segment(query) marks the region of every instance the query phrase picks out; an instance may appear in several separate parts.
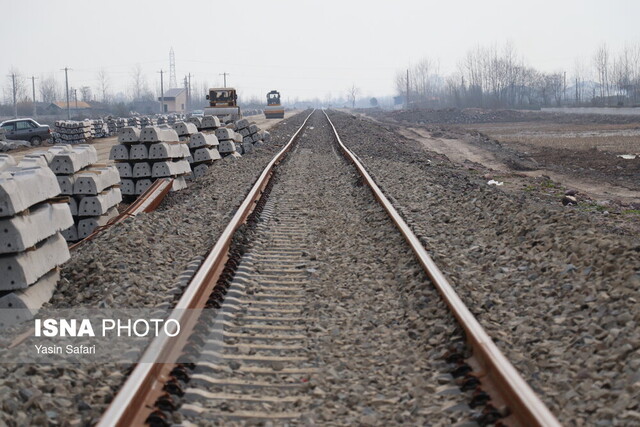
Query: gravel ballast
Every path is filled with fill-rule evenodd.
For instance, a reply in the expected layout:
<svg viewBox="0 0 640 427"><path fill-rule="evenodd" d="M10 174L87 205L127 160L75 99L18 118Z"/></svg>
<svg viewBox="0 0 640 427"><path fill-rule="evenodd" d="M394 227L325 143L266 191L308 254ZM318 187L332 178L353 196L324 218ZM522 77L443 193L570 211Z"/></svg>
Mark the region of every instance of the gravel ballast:
<svg viewBox="0 0 640 427"><path fill-rule="evenodd" d="M578 425L627 425L640 423L640 312L637 308L640 297L640 246L637 239L611 234L572 207L542 203L535 194L509 195L435 154L424 150L415 143L369 120L333 111L331 117L342 139L362 160L374 178L401 212L462 298L505 354L563 423Z"/></svg>
<svg viewBox="0 0 640 427"><path fill-rule="evenodd" d="M291 245L301 249L303 268L309 274L307 280L299 280L305 296L292 301L304 303L301 325L307 338L304 348L308 361L320 371L308 379L307 400L302 399L287 410L302 413L302 419L295 425L450 425L467 420L478 412L469 409L470 392L462 392L450 376L451 367L443 359L450 348L463 343L460 330L400 234L353 168L336 152L331 129L322 112L316 112L293 152L280 168L268 202L274 204L267 225L277 233L281 218L286 230L291 227L305 229ZM223 405L228 414L238 409L240 402L212 402L205 405L216 413ZM287 411L274 404L264 406L263 411ZM259 273L270 265L257 262L251 267ZM219 425L217 420L204 421L193 418L194 422ZM238 362L228 362L229 371L238 369ZM258 232L256 238L261 242L269 240ZM260 395L261 389L246 394Z"/></svg>
<svg viewBox="0 0 640 427"><path fill-rule="evenodd" d="M309 284L309 302L304 315L309 318L311 343L321 374L311 380L314 387L309 407L302 409L318 424L335 423L340 425L451 424L470 414L444 408L465 408L466 399L447 378L447 367L442 358L451 342L462 342L458 328L399 233L367 188L359 184L359 176L332 147L333 133L323 114L316 112L295 153L283 168L272 197L293 200L298 214L309 231L306 244L316 277ZM448 395L442 390L452 390L454 394Z"/></svg>
<svg viewBox="0 0 640 427"><path fill-rule="evenodd" d="M214 162L205 176L192 183L189 188L169 195L155 212L139 215L107 230L93 240L82 245L72 253L72 259L62 268L62 279L48 307L54 309L78 307L111 308L153 308L174 299L168 292L174 290L177 277L194 258L205 255L211 247L265 166L290 138L310 112L303 112L280 123L271 129L272 137L271 142L238 159L230 158ZM126 377L127 366L111 364L53 365L5 363L0 364L0 425L46 425L50 423L81 425L96 422Z"/></svg>

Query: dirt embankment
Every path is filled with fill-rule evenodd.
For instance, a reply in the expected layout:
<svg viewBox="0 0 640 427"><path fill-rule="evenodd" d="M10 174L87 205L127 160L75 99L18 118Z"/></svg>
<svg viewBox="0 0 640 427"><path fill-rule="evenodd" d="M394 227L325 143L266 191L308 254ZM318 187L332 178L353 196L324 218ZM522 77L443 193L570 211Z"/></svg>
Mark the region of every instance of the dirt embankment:
<svg viewBox="0 0 640 427"><path fill-rule="evenodd" d="M631 209L640 209L640 156L630 160L618 156L621 152L640 153L640 136L634 136L640 126L640 116L625 116L528 112L509 110L448 109L381 112L372 112L370 116L375 120L393 128L404 136L420 142L425 149L432 150L444 155L456 163L474 166L493 174L507 174L511 178L518 175L550 179L567 188L577 190L589 199L619 205Z"/></svg>
<svg viewBox="0 0 640 427"><path fill-rule="evenodd" d="M604 124L625 124L640 123L640 116L626 115L582 114L558 113L535 111L509 110L490 110L475 108L460 109L450 108L448 109L423 109L392 111L390 112L379 110L373 112L366 110L360 111L375 118L392 119L400 122L404 121L421 124L464 124L487 123L534 122L547 122L573 124L597 123Z"/></svg>

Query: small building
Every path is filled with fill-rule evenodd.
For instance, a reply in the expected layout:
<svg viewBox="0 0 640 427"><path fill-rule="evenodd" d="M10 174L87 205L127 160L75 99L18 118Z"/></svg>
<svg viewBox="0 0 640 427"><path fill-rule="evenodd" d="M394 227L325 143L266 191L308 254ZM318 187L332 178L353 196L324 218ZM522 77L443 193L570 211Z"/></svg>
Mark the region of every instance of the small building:
<svg viewBox="0 0 640 427"><path fill-rule="evenodd" d="M69 110L71 116L84 116L88 117L92 114L93 110L90 104L86 102L82 101L74 101L69 101ZM47 109L49 113L55 115L59 115L66 114L67 109L67 105L66 101L56 101L51 103Z"/></svg>
<svg viewBox="0 0 640 427"><path fill-rule="evenodd" d="M168 90L164 94L164 104L161 110L165 113L186 113L187 95L187 90L184 88L173 88ZM162 98L160 96L157 100L162 102Z"/></svg>

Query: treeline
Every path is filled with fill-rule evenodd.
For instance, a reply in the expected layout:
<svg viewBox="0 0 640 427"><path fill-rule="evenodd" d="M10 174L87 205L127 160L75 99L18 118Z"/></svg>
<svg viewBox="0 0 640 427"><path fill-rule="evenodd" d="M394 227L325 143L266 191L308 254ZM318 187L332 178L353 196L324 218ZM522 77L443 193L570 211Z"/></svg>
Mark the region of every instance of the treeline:
<svg viewBox="0 0 640 427"><path fill-rule="evenodd" d="M105 69L99 69L93 77L82 80L73 75L73 70L69 74L69 90L67 94L64 72L45 74L34 76L28 76L15 67L10 68L2 86L2 97L0 101L0 116L10 116L15 114L22 116L32 114L34 110L34 97L37 105L38 114L46 114L47 106L57 101L67 102L67 95L72 108L76 100L86 102L99 109L100 114L108 113L116 115L125 115L133 111L145 114L151 114L159 112L160 83L158 78L151 85L140 65L136 65L131 68L124 88L116 89L111 76ZM219 87L218 81L212 84L205 80L190 79L186 76L177 81L178 87L186 89L189 94L186 107L190 110L205 108L209 103L206 98L209 87ZM243 96L241 92L238 97L243 106L246 104L261 109L265 103L264 99ZM170 89L166 75L163 83L165 92Z"/></svg>
<svg viewBox="0 0 640 427"><path fill-rule="evenodd" d="M408 90L409 105L431 107L532 108L558 106L634 106L640 104L640 45L630 45L613 54L606 45L600 46L588 61L577 60L571 71L543 72L529 66L510 43L500 48L494 45L487 47L479 46L469 51L459 62L456 71L447 76L441 75L437 60L426 58L406 70L398 71L396 78L396 89L401 101L406 103Z"/></svg>

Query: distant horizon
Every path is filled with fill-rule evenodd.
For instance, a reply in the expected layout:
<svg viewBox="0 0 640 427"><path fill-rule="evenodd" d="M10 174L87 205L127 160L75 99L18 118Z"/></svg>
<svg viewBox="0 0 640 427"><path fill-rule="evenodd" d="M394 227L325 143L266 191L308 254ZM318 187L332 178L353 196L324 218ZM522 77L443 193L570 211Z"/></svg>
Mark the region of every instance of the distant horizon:
<svg viewBox="0 0 640 427"><path fill-rule="evenodd" d="M636 46L640 41L640 30L634 21L640 14L640 3L627 0L615 0L604 6L595 0L554 2L548 0L521 6L505 0L469 1L446 4L439 2L372 2L302 1L284 0L274 3L250 1L225 5L224 14L230 21L216 23L221 10L215 3L199 0L186 3L183 14L178 13L174 3L162 0L130 2L115 0L106 7L73 0L62 3L39 0L9 0L4 9L7 20L0 29L0 41L4 53L2 67L6 77L15 69L31 97L31 76L36 76L36 87L53 76L59 91L64 91L64 68L69 66L69 86L78 89L88 85L96 101L101 99L99 72L103 70L109 94L131 97L134 69L139 68L142 88L155 96L159 96L160 70L164 72L165 88L169 87L169 50L174 49L177 87L181 87L185 75L191 74L192 92L200 93L207 87L222 86L225 72L228 86L236 88L242 97L263 99L269 90L280 90L284 101L345 98L349 89L355 85L361 98L397 96L395 80L397 74L427 58L435 64L440 75L447 76L455 72L467 53L478 46L503 48L509 43L523 63L543 72L566 72L570 77L577 68L592 69L594 52L605 43L613 59L625 46ZM11 88L8 76L2 85L4 103Z"/></svg>

